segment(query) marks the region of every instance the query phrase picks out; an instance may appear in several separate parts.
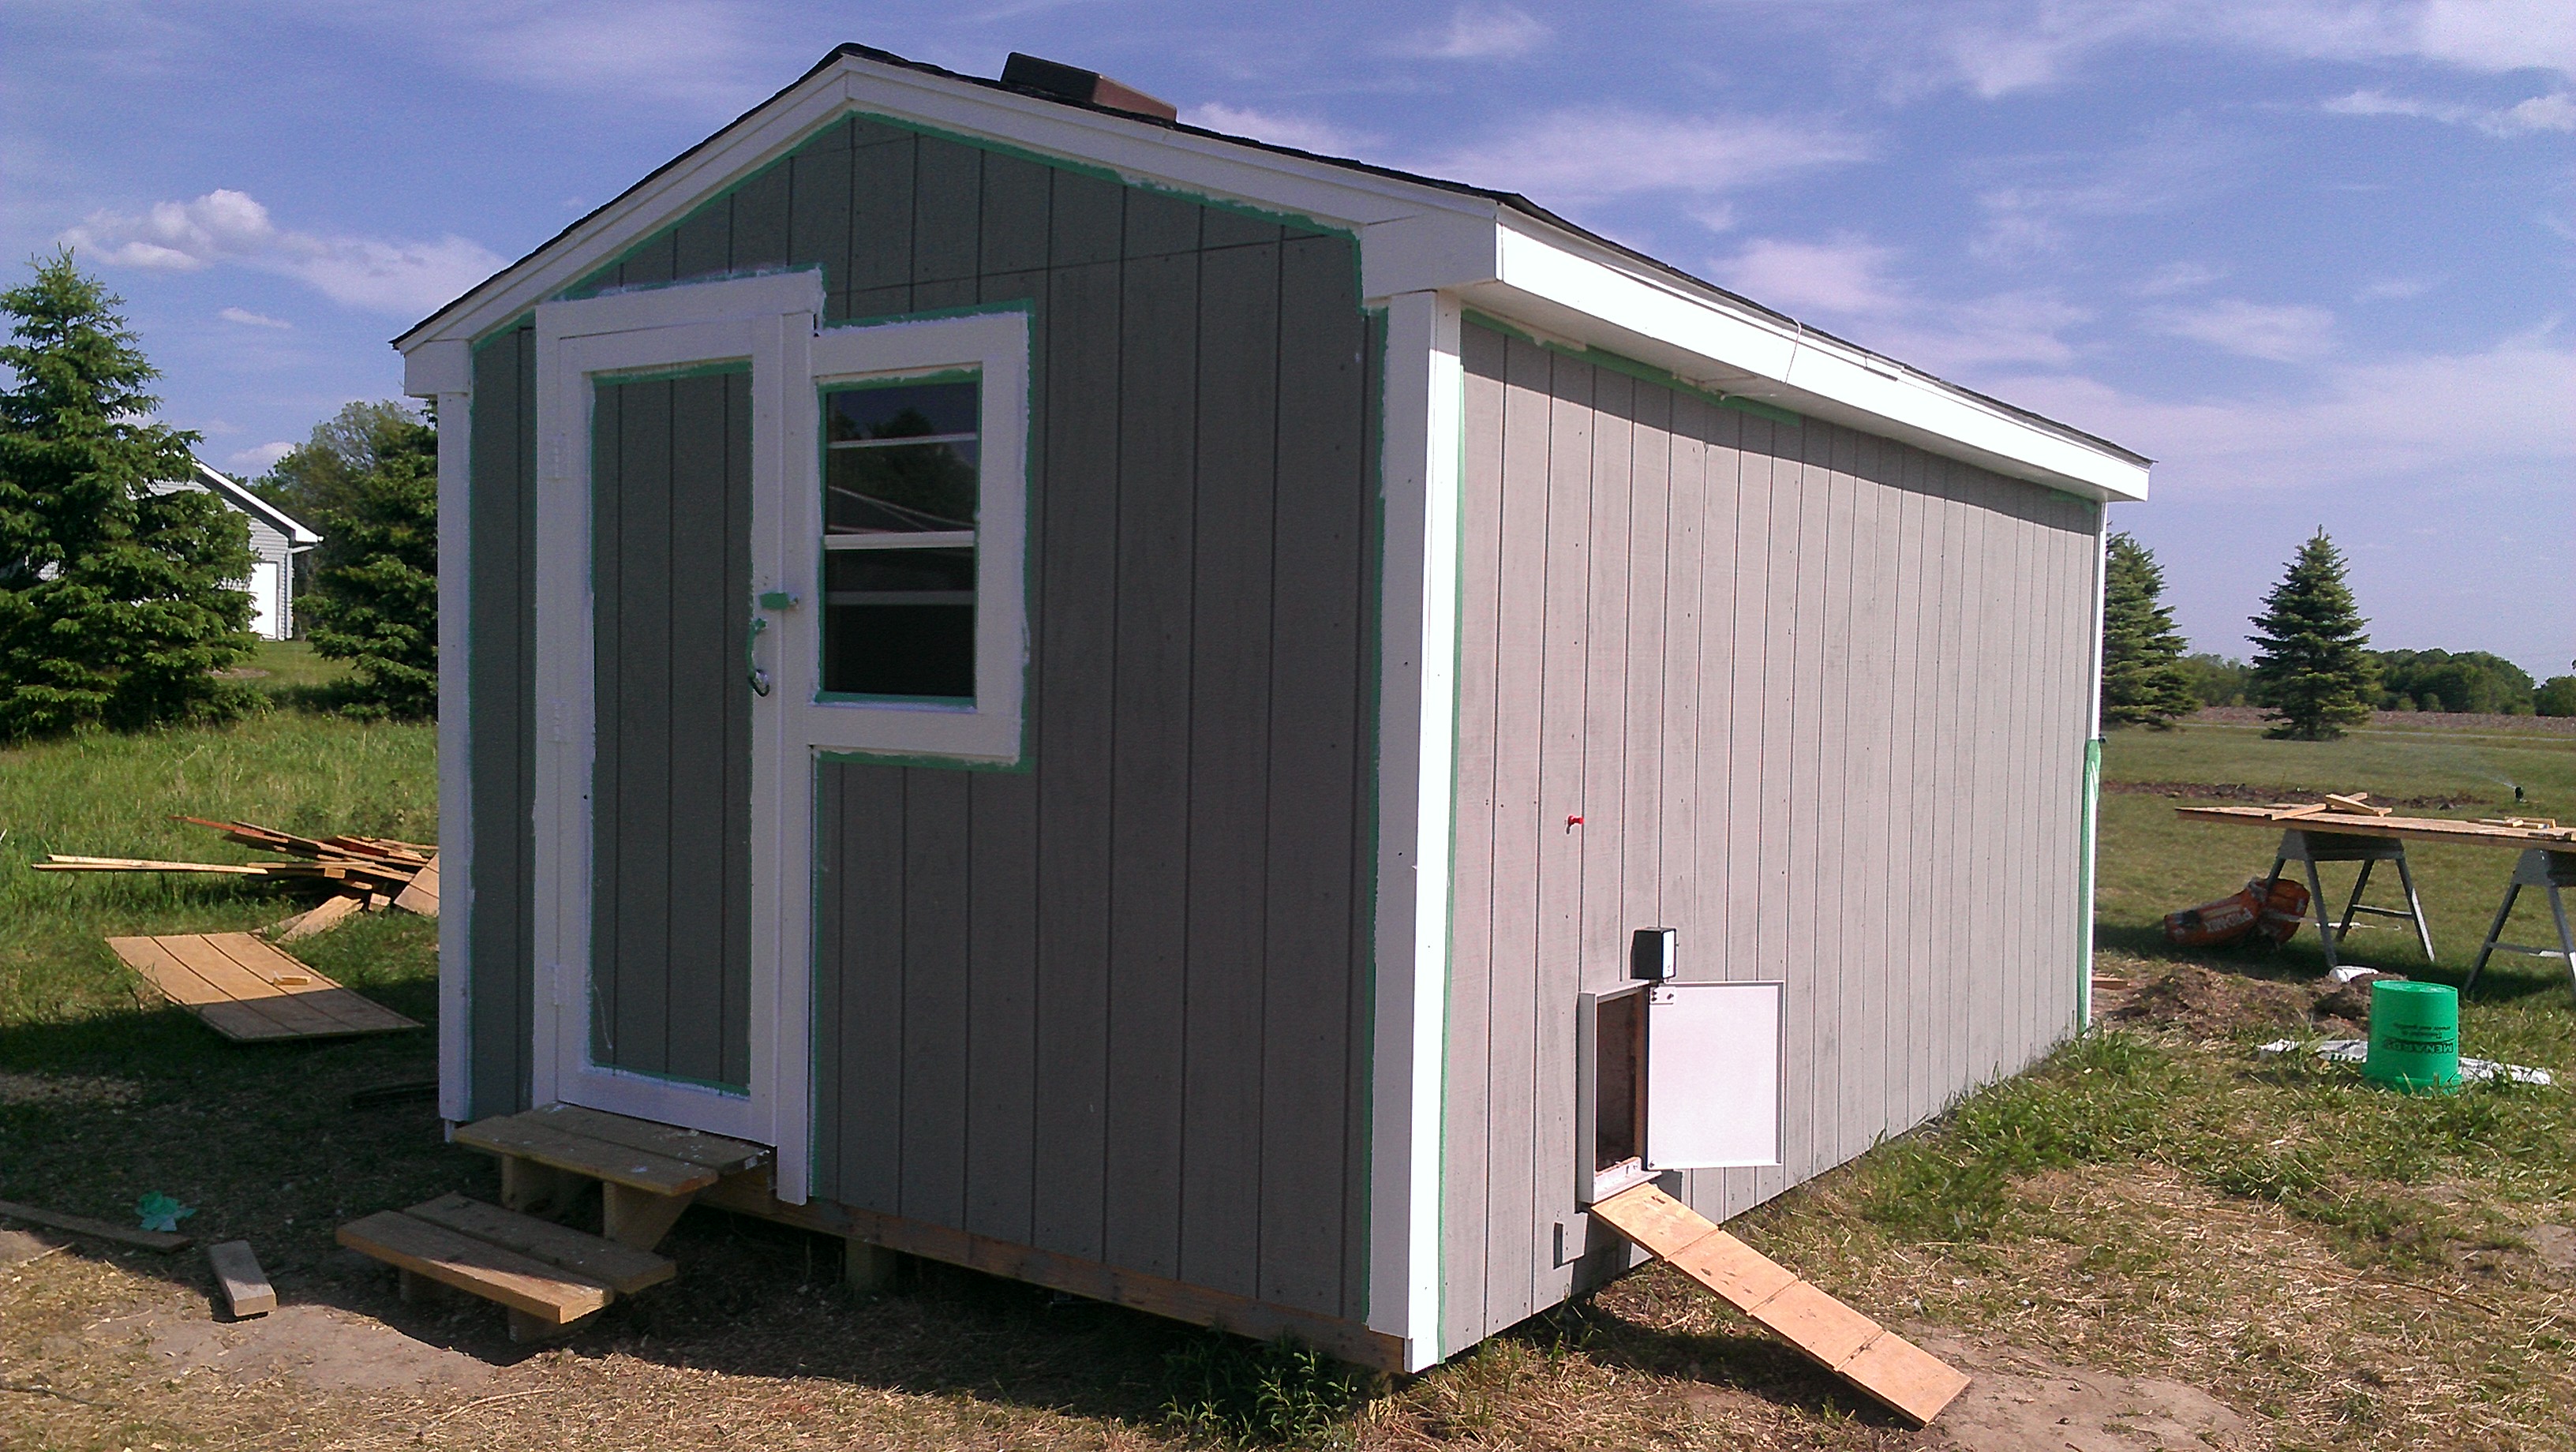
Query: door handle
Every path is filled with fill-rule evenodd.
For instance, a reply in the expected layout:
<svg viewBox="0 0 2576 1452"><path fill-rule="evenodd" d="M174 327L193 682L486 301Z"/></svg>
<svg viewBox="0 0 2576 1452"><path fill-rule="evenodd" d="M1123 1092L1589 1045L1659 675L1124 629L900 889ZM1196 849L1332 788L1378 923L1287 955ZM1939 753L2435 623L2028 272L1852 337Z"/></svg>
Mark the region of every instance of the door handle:
<svg viewBox="0 0 2576 1452"><path fill-rule="evenodd" d="M771 694L773 687L772 678L758 663L757 641L771 623L766 615L755 612L751 617L746 642L746 660L749 684L756 696L765 698ZM760 610L781 610L792 608L798 601L797 595L788 589L762 592L757 601Z"/></svg>

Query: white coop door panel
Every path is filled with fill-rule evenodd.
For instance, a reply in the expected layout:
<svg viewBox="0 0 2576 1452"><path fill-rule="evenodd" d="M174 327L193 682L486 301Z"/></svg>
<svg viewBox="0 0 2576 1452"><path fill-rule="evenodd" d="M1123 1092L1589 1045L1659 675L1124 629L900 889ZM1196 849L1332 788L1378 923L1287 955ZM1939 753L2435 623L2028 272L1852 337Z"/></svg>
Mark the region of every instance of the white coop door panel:
<svg viewBox="0 0 2576 1452"><path fill-rule="evenodd" d="M1646 1165L1650 1170L1772 1166L1782 1163L1781 1062L1782 984L1752 983L1664 983L1650 989L1647 1024L1647 1090Z"/></svg>

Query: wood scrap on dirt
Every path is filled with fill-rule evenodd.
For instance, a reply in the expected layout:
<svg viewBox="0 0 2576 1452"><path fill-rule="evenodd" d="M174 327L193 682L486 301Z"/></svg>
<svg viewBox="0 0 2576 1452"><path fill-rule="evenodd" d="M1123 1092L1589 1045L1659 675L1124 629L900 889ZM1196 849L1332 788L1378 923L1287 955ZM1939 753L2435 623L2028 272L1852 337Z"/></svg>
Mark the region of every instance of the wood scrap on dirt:
<svg viewBox="0 0 2576 1452"><path fill-rule="evenodd" d="M337 899L378 911L389 906L431 917L438 915L438 853L432 845L358 834L308 838L243 821L222 821L182 815L172 819L218 832L228 841L277 854L291 861L221 863L49 854L46 862L32 864L37 871L201 874L237 876L320 884L332 895L321 908L277 927L282 941L311 934L340 920L353 905L325 913Z"/></svg>

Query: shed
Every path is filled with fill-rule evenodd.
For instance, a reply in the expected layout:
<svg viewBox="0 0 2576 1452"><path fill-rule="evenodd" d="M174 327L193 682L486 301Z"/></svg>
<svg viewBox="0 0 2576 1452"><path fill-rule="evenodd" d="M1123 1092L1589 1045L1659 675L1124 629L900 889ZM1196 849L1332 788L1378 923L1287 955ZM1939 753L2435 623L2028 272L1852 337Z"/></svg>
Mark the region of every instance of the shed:
<svg viewBox="0 0 2576 1452"><path fill-rule="evenodd" d="M252 632L265 639L284 640L293 637L293 557L319 544L322 536L236 481L198 460L192 460L194 470L188 479L155 482L151 487L155 492L199 491L213 494L228 508L246 518L253 564L250 576L235 586L252 598Z"/></svg>
<svg viewBox="0 0 2576 1452"><path fill-rule="evenodd" d="M2079 1028L2086 985L2103 504L2146 497L2143 457L1852 345L1587 232L1520 197L1209 132L1087 72L1023 60L991 81L844 45L791 85L402 336L408 391L469 426L441 433L441 1113L458 1123L571 1104L770 1146L768 1181L720 1204L1391 1368L1421 1369L1621 1271L1633 1254L1585 1213L1594 1197L1651 1176L1715 1219L1775 1196L2031 1063Z"/></svg>

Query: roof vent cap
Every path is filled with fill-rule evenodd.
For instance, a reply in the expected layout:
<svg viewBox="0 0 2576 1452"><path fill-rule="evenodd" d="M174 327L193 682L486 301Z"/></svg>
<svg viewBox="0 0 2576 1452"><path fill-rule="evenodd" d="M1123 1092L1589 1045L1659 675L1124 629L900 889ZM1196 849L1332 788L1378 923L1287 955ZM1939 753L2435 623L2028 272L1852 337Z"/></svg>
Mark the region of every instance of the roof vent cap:
<svg viewBox="0 0 2576 1452"><path fill-rule="evenodd" d="M1006 84L1061 99L1166 121L1177 121L1176 106L1099 73L1013 51L1008 57L1000 79Z"/></svg>

